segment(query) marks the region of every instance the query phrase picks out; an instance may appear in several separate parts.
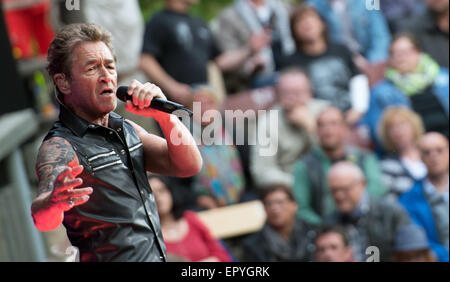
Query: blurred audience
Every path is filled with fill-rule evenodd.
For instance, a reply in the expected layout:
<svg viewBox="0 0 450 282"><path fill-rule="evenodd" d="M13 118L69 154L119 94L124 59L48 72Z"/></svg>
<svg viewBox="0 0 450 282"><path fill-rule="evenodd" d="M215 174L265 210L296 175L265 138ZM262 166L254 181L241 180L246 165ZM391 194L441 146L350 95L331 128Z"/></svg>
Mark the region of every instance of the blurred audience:
<svg viewBox="0 0 450 282"><path fill-rule="evenodd" d="M298 215L307 222L315 224L320 224L324 217L335 211L335 206L327 185L326 177L331 166L335 163L342 161L349 161L360 167L363 171L367 180L367 193L374 196L380 196L385 194L386 190L383 184L382 180L380 167L377 158L370 152L348 145L347 140L348 128L344 120L343 114L338 108L331 107L322 111L319 116L317 122L317 130L320 146L314 146L309 153L299 160L295 165L293 174L295 179L293 191L299 206Z"/></svg>
<svg viewBox="0 0 450 282"><path fill-rule="evenodd" d="M197 86L194 90L193 100L194 110L196 105L201 107L200 114L194 115L193 120L195 124L193 130L194 139L199 141L199 150L203 159L203 167L199 174L194 176L192 186L197 198L196 202L197 206L203 209L209 209L237 203L244 199L246 184L241 160L237 148L233 145L233 140L229 132L227 132L223 125L221 116L219 111L221 107L216 99L212 89L207 86Z"/></svg>
<svg viewBox="0 0 450 282"><path fill-rule="evenodd" d="M203 262L227 262L231 261L231 256L221 244L218 240L213 237L206 225L204 225L193 211L182 211L179 205L179 200L171 189L170 181L165 177L150 175L148 179L154 193L160 219L164 239L168 255L168 257L176 261Z"/></svg>
<svg viewBox="0 0 450 282"><path fill-rule="evenodd" d="M390 196L396 199L403 193L411 189L415 182L424 178L427 173L427 169L421 159L418 143L424 132L424 127L421 118L414 112L404 107L388 107L384 113L379 126L381 138L385 148L387 155L381 159L380 164L384 182Z"/></svg>
<svg viewBox="0 0 450 282"><path fill-rule="evenodd" d="M400 227L395 237L394 249L393 258L393 262L435 262L436 258L430 247L424 230L419 226L413 224Z"/></svg>
<svg viewBox="0 0 450 282"><path fill-rule="evenodd" d="M367 247L371 246L375 246L379 249L380 261L390 261L392 258L392 253L394 246L395 235L400 226L410 224L411 221L406 212L400 205L393 201L388 201L370 196L367 192L366 187L366 181L363 173L358 166L348 161L343 161L332 166L328 174L328 185L338 211L336 211L324 221L328 224L336 224L344 226L349 237L350 244L354 252L354 258L358 261L366 261L366 256L365 252Z"/></svg>
<svg viewBox="0 0 450 282"><path fill-rule="evenodd" d="M3 0L1 4L3 7L5 19L15 59L29 59L35 56L45 56L52 40L55 35L50 20L50 14L51 0ZM37 47L37 50L34 50L33 46Z"/></svg>
<svg viewBox="0 0 450 282"><path fill-rule="evenodd" d="M448 137L449 133L448 121L449 109L449 73L447 69L441 67L428 55L422 52L417 42L413 36L408 34L400 34L395 36L392 42L390 50L389 68L387 69L384 80L373 87L371 95L370 108L363 121L370 127L372 139L377 141L376 130L377 126L385 109L390 106L399 105L407 106L419 114L422 118L427 132L432 131L436 131L441 133Z"/></svg>
<svg viewBox="0 0 450 282"><path fill-rule="evenodd" d="M399 28L398 26L400 22L406 18L409 18L421 12L425 9L425 5L424 0L394 0L396 1L388 0L380 0L380 7L383 14L387 22L390 29L391 33L397 33Z"/></svg>
<svg viewBox="0 0 450 282"><path fill-rule="evenodd" d="M373 9L367 9L366 1L356 0L307 0L306 2L314 6L325 20L327 24L332 41L346 45L350 49L352 53L361 55L365 61L374 62L386 61L388 54L388 50L390 39L390 33L385 19L381 11Z"/></svg>
<svg viewBox="0 0 450 282"><path fill-rule="evenodd" d="M277 126L278 136L270 132L273 119L272 114L268 114L258 119L258 135L273 136L271 143L277 145L277 149L276 154L269 156L263 156L259 153L263 146L258 141L251 151L250 171L257 187L266 186L271 183L283 183L291 188L293 181L292 171L295 161L308 151L314 140L317 114L329 105L327 102L313 98L314 94L308 76L303 70L295 68L290 68L282 72L278 81L276 88L278 98L278 102L271 110L277 111L278 122Z"/></svg>
<svg viewBox="0 0 450 282"><path fill-rule="evenodd" d="M246 90L250 88L256 88L274 84L275 82L275 58L284 55L290 54L294 51L295 47L291 34L289 24L289 5L283 0L279 1L273 0L236 0L222 11L219 16L215 34L221 48L226 51L241 48L249 44L259 46L260 51L253 54L246 60L238 70L224 74L228 93L235 93Z"/></svg>
<svg viewBox="0 0 450 282"><path fill-rule="evenodd" d="M281 184L274 184L262 190L261 198L267 215L266 223L262 230L247 237L243 241L244 261L258 262L309 261L312 259L313 243L315 232L312 227L295 216L297 205L295 201L290 188Z"/></svg>
<svg viewBox="0 0 450 282"><path fill-rule="evenodd" d="M427 167L428 173L426 178L416 182L412 189L399 197L400 202L406 209L414 222L424 228L431 247L438 257L440 261L449 261L449 143L447 138L440 134L435 132L426 134L420 141L419 147L423 161Z"/></svg>
<svg viewBox="0 0 450 282"><path fill-rule="evenodd" d="M203 84L208 82L207 66L209 61L214 61L221 70L225 72L238 69L243 62L255 52L259 51L263 46L254 42L241 48L222 53L218 46L210 29L201 19L189 15L189 7L199 0L165 0L165 6L164 10L154 15L146 26L140 66L151 81L161 87L169 99L186 104L192 91L192 84Z"/></svg>
<svg viewBox="0 0 450 282"><path fill-rule="evenodd" d="M449 68L449 0L425 0L427 8L420 14L410 18L405 18L400 24L400 30L409 32L415 35L418 39L424 52L428 54L441 66Z"/></svg>
<svg viewBox="0 0 450 282"><path fill-rule="evenodd" d="M363 115L367 111L369 99L369 86L367 77L360 72L353 61L353 56L350 50L343 45L330 42L328 38L326 23L321 18L313 7L306 5L301 5L293 13L291 17L291 29L296 43L297 49L293 55L281 58L279 64L280 68L291 66L305 67L308 71L315 94L316 98L326 100L346 113L346 119L351 124L356 123Z"/></svg>
<svg viewBox="0 0 450 282"><path fill-rule="evenodd" d="M315 246L314 261L319 262L353 262L353 253L352 248L349 244L348 238L344 228L340 226L322 226L318 231L315 240Z"/></svg>

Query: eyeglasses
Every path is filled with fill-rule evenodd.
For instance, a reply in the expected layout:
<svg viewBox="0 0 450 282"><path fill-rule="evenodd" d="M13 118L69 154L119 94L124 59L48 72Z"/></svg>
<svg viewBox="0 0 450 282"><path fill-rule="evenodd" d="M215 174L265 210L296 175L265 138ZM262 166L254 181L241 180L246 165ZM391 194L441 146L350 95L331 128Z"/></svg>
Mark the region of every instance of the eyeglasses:
<svg viewBox="0 0 450 282"><path fill-rule="evenodd" d="M336 186L331 186L329 187L331 191L332 194L336 194L340 192L348 194L359 182L360 181L354 181L349 184L345 186L340 187Z"/></svg>
<svg viewBox="0 0 450 282"><path fill-rule="evenodd" d="M286 198L282 199L278 199L276 200L266 201L264 202L264 206L267 208L269 208L273 206L283 206L290 202L290 199Z"/></svg>

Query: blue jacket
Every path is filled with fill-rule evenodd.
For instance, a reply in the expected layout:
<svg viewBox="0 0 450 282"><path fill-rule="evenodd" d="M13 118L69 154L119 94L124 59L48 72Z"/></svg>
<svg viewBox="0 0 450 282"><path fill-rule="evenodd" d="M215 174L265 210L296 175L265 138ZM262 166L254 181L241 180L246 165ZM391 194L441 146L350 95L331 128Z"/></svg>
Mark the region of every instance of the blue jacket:
<svg viewBox="0 0 450 282"><path fill-rule="evenodd" d="M371 62L385 61L388 57L388 50L391 38L387 23L381 11L377 10L368 10L366 7L366 0L348 0L349 2L351 19L355 37L362 49L362 55ZM329 0L307 0L306 2L315 7L319 13L325 20L329 29L330 38L334 41L342 43L341 32L342 24L333 12L329 4Z"/></svg>
<svg viewBox="0 0 450 282"><path fill-rule="evenodd" d="M360 123L369 127L372 139L376 141L377 145L380 145L381 143L377 135L377 127L382 117L382 115L385 109L390 106L405 106L411 109L411 104L407 95L400 89L393 85L393 83L387 80L384 80L372 87L369 107L368 111ZM441 103L448 117L449 115L449 70L441 67L440 71L435 80L433 88L433 92Z"/></svg>
<svg viewBox="0 0 450 282"><path fill-rule="evenodd" d="M440 261L449 261L449 250L442 245L439 241L438 231L434 221L431 208L426 199L424 194L423 185L423 181L417 181L410 191L403 193L399 198L399 201L405 208L409 214L413 222L421 226L425 229L430 246Z"/></svg>

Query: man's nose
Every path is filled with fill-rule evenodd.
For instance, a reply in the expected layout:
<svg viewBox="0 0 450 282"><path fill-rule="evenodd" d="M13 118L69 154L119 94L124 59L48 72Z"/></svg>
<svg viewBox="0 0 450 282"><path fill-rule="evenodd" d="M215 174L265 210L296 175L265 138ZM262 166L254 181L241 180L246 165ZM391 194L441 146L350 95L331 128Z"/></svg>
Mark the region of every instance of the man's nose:
<svg viewBox="0 0 450 282"><path fill-rule="evenodd" d="M110 73L106 67L102 67L101 70L100 76L99 78L99 82L110 83L113 79L113 74Z"/></svg>

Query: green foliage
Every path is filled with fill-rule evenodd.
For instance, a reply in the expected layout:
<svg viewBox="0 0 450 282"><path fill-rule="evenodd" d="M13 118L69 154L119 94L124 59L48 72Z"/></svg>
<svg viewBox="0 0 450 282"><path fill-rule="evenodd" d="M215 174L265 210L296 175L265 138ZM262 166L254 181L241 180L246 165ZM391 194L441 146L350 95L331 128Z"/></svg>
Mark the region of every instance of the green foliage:
<svg viewBox="0 0 450 282"><path fill-rule="evenodd" d="M233 0L200 0L198 4L192 6L191 13L203 19L208 22L217 16L222 9L235 1ZM164 6L165 0L139 0L144 19L146 21L156 12L161 10ZM291 0L290 2L300 3L303 0Z"/></svg>

